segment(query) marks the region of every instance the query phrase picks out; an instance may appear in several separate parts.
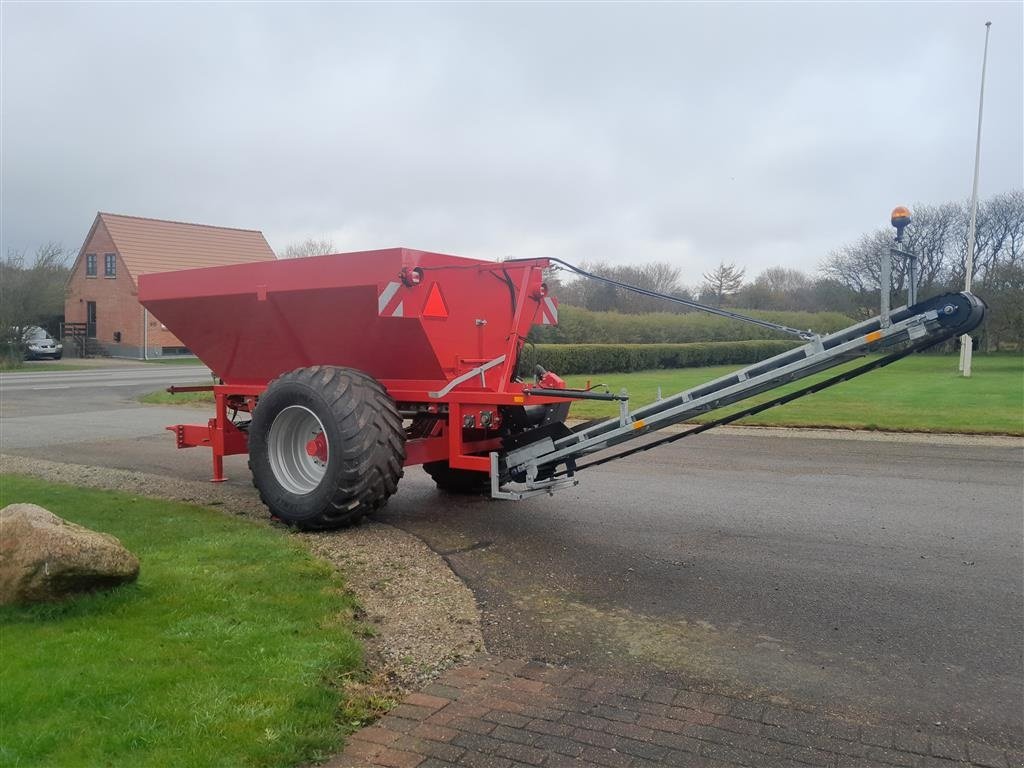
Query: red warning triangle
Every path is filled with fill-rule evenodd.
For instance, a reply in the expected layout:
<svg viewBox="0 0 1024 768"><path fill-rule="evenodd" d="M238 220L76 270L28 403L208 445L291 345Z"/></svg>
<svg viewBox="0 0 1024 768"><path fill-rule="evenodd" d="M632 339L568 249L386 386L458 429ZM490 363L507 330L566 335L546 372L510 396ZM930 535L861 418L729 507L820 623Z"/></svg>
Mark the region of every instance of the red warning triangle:
<svg viewBox="0 0 1024 768"><path fill-rule="evenodd" d="M435 282L431 286L425 304L421 313L422 317L447 318L449 314L447 306L440 289L439 284Z"/></svg>

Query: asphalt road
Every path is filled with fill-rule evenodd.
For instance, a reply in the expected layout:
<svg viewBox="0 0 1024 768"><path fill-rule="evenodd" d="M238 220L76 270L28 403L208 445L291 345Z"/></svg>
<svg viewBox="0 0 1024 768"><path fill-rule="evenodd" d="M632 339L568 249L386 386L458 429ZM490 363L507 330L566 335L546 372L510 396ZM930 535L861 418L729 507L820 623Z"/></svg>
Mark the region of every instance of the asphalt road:
<svg viewBox="0 0 1024 768"><path fill-rule="evenodd" d="M166 388L172 384L211 383L211 374L205 366L142 365L144 366L72 371L32 370L0 374L0 442L4 451L91 440L120 439L160 433L165 426L181 419L179 407L164 408L143 406L137 400L139 395Z"/></svg>
<svg viewBox="0 0 1024 768"><path fill-rule="evenodd" d="M380 519L410 530L443 555L474 591L481 605L489 648L499 654L569 662L616 675L705 685L708 690L800 703L866 719L936 724L1019 745L1024 739L1021 716L1024 699L1024 444L1020 441L900 441L797 437L757 429L706 434L582 474L579 488L517 504L440 495L420 469L411 468ZM208 418L204 409L142 407L133 400L141 392L188 380L179 367L148 379L73 389L8 388L8 376L0 379L4 402L0 414L3 451L67 461L133 468L192 479L208 478L209 455L199 450L175 451L164 424ZM72 439L53 431L52 412L66 419L94 419L106 425L101 435L82 430ZM243 458L230 457L227 466L232 483L249 486ZM66 411L68 396L78 405Z"/></svg>
<svg viewBox="0 0 1024 768"><path fill-rule="evenodd" d="M812 704L854 716L945 724L1019 742L1024 692L1022 566L1024 456L1019 447L988 447L798 438L751 431L703 435L581 475L577 491L516 504L438 496L425 482L408 483L380 517L424 538L474 590L486 615L485 637L492 651L518 657L537 657L671 682L700 680L712 690Z"/></svg>

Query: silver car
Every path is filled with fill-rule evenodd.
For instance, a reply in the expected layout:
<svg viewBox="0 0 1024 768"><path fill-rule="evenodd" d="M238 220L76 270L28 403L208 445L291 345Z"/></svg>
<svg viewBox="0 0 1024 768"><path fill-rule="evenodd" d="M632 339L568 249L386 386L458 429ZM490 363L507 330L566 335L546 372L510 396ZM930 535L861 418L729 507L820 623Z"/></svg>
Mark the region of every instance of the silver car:
<svg viewBox="0 0 1024 768"><path fill-rule="evenodd" d="M26 359L30 360L46 358L61 359L63 351L63 345L55 340L45 329L37 326L29 326L23 334L26 352Z"/></svg>

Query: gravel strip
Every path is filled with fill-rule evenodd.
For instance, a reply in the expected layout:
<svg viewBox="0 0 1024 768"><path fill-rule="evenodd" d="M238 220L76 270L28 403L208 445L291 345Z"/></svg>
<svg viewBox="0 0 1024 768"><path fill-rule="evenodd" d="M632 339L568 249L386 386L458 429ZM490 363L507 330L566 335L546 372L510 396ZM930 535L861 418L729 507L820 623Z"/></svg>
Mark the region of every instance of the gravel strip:
<svg viewBox="0 0 1024 768"><path fill-rule="evenodd" d="M854 441L963 446L1024 447L1024 437L1009 435L925 432L907 432L805 427L766 427L750 425L730 425L716 428L709 434L768 434L784 438L829 439L838 439Z"/></svg>
<svg viewBox="0 0 1024 768"><path fill-rule="evenodd" d="M328 533L293 533L310 551L338 568L363 611L359 618L375 630L364 640L373 694L396 698L423 685L451 666L485 649L479 613L472 593L453 573L443 559L415 537L386 524L367 522L355 527ZM213 507L274 526L254 490L192 481L146 473L62 463L0 454L0 472L21 474L80 487L98 488Z"/></svg>

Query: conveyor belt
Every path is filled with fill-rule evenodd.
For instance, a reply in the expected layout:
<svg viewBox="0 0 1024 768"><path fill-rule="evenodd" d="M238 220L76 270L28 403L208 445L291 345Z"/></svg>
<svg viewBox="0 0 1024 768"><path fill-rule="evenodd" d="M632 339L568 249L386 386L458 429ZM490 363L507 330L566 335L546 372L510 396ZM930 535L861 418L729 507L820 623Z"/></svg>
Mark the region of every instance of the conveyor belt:
<svg viewBox="0 0 1024 768"><path fill-rule="evenodd" d="M576 471L594 467L658 447L708 430L715 427L729 424L749 416L755 415L773 407L786 404L806 395L815 393L835 385L852 379L871 371L888 365L912 354L922 351L940 342L931 341L926 344L914 345L900 352L874 360L845 372L751 407L743 409L727 416L697 425L683 432L674 434L609 456L605 456L576 466ZM564 476L568 471L562 470L553 476Z"/></svg>
<svg viewBox="0 0 1024 768"><path fill-rule="evenodd" d="M511 449L501 459L503 477L526 483L528 491L550 490L580 469L596 466L723 425L846 381L973 330L984 318L985 304L970 293L946 294L892 313L890 324L884 326L880 317L847 328L718 379L632 411L625 408L619 417L602 421L557 438L549 437ZM636 439L640 436L747 399L871 353L890 349L896 351L830 378L683 432L577 466L576 459ZM565 469L554 471L561 464Z"/></svg>

